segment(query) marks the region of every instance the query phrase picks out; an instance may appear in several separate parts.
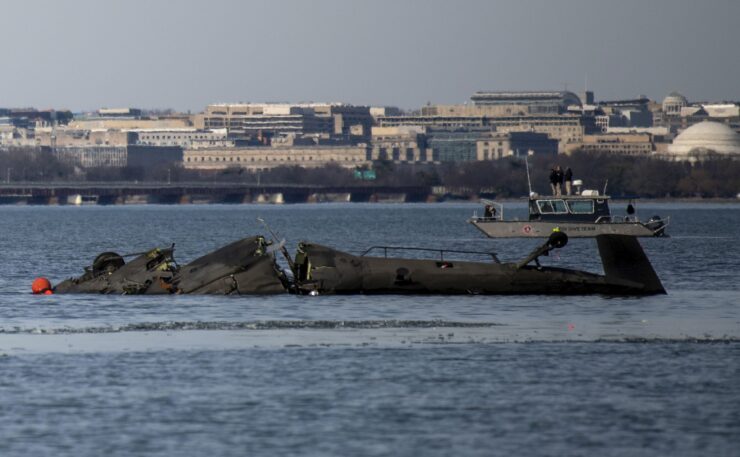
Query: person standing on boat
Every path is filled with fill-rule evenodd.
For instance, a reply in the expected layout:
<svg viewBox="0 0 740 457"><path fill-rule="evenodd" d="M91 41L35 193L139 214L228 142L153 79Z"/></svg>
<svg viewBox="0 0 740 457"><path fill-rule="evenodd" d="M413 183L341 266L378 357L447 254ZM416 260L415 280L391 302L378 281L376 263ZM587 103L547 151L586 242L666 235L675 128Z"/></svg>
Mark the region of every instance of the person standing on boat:
<svg viewBox="0 0 740 457"><path fill-rule="evenodd" d="M565 189L566 195L570 196L572 191L572 171L570 167L567 167L565 171L564 176Z"/></svg>
<svg viewBox="0 0 740 457"><path fill-rule="evenodd" d="M557 171L558 167L556 166L551 169L549 177L552 193L553 197L559 195L560 191L560 178Z"/></svg>
<svg viewBox="0 0 740 457"><path fill-rule="evenodd" d="M563 172L559 165L556 165L554 169L551 170L550 179L551 185L553 192L553 196L560 196L562 193L563 176Z"/></svg>

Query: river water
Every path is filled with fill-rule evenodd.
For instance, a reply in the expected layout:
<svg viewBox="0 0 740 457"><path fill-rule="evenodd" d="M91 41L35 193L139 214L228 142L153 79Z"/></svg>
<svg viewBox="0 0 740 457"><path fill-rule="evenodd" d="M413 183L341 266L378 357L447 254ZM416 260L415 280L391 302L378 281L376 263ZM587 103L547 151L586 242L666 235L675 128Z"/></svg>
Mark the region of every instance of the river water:
<svg viewBox="0 0 740 457"><path fill-rule="evenodd" d="M175 256L181 264L232 240L266 231L256 220L262 216L293 251L298 241L308 240L356 253L374 245L414 246L497 252L502 260L519 260L538 244L533 240L490 240L465 221L479 206L471 204L349 204L258 206L0 207L0 455L98 456L159 455L195 456L288 455L563 455L648 456L739 455L740 433L740 204L638 204L639 216L671 216L670 238L640 240L669 294L651 297L448 296L236 297L32 296L29 288L34 277L44 275L56 282L77 274L101 251L135 252L176 243ZM594 240L573 240L543 263L602 272ZM505 216L524 217L525 205L515 203Z"/></svg>

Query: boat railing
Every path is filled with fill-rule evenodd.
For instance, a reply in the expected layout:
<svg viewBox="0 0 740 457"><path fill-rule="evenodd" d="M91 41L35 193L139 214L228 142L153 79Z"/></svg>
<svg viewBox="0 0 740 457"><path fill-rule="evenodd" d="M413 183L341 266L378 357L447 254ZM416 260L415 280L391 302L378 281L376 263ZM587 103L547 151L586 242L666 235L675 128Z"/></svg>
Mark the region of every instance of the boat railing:
<svg viewBox="0 0 740 457"><path fill-rule="evenodd" d="M475 251L463 250L441 249L413 247L395 246L372 246L359 255L363 257L375 250L382 250L384 258L388 258L388 251L410 251L433 252L439 254L439 261L445 261L445 254L449 253L456 254L469 254L489 256L492 258L495 263L500 263L496 253L488 251Z"/></svg>
<svg viewBox="0 0 740 457"><path fill-rule="evenodd" d="M624 216L614 215L608 215L604 216L601 216L596 219L595 223L639 223L645 225L646 223L641 221L636 215L628 215ZM670 221L670 217L664 217L657 220L663 223L662 227L667 227ZM655 222L651 218L651 220L647 222Z"/></svg>

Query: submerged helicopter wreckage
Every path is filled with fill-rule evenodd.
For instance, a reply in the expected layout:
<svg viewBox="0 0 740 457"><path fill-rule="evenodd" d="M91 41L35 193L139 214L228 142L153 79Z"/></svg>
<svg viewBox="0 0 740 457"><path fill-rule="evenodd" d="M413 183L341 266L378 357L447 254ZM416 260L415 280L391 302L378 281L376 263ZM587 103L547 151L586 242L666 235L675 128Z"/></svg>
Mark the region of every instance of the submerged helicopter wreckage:
<svg viewBox="0 0 740 457"><path fill-rule="evenodd" d="M45 278L38 278L33 285L34 293L169 294L206 294L237 295L289 293L311 295L336 294L559 294L648 295L666 292L636 237L624 235L600 235L596 237L605 275L577 270L540 265L539 258L556 249L564 248L568 241L567 233L555 231L547 240L519 262L502 263L491 252L492 262L445 260L444 253L475 254L468 251L435 250L418 248L374 247L360 255L354 255L309 242L300 242L294 260L282 244L269 241L262 236L255 236L236 241L180 267L174 259L174 246L123 256L109 251L98 255L81 276L63 281L54 287ZM403 258L387 257L388 251L395 249L438 252L439 259ZM279 267L275 254L278 250L284 255L292 274ZM382 249L385 256L369 256L370 251ZM134 257L128 263L123 257Z"/></svg>

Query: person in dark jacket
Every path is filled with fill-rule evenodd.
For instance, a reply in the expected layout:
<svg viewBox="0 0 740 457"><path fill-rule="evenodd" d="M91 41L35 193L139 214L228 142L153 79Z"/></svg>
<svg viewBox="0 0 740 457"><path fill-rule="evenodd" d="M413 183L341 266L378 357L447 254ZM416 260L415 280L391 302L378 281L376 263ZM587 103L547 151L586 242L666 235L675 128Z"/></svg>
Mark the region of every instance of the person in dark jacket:
<svg viewBox="0 0 740 457"><path fill-rule="evenodd" d="M572 191L572 171L570 167L567 167L564 174L564 179L566 195L570 196Z"/></svg>
<svg viewBox="0 0 740 457"><path fill-rule="evenodd" d="M557 165L551 170L550 177L550 181L553 193L553 195L558 196L562 195L563 172L559 165Z"/></svg>
<svg viewBox="0 0 740 457"><path fill-rule="evenodd" d="M558 167L553 167L550 172L549 179L553 196L559 195L558 194L559 184L559 180L557 171L556 168Z"/></svg>

